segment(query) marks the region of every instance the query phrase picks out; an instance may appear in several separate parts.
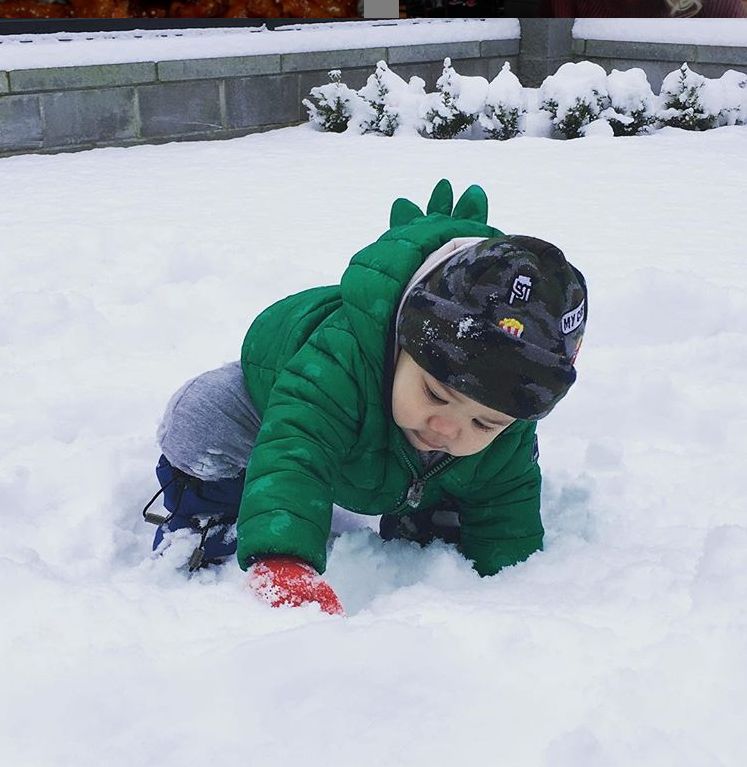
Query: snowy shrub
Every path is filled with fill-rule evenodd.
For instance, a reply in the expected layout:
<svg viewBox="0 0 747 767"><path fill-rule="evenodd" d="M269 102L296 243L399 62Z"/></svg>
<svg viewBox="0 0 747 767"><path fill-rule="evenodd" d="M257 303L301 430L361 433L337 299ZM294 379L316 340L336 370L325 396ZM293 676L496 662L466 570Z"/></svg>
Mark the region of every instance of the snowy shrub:
<svg viewBox="0 0 747 767"><path fill-rule="evenodd" d="M661 97L663 106L658 115L659 119L663 125L691 130L702 131L715 127L721 108L720 101L714 88L708 86L708 79L690 70L684 62L680 69L667 75L662 84Z"/></svg>
<svg viewBox="0 0 747 767"><path fill-rule="evenodd" d="M407 82L391 70L384 61L380 61L362 89L357 92L342 83L340 70L329 71L329 84L310 89L311 100L303 99L311 122L320 129L333 132L354 131L392 136L408 132L442 140L466 134L475 137L504 140L519 135L574 138L582 136L629 136L647 133L662 125L702 131L720 125L747 124L747 74L730 70L717 79L709 79L691 71L686 63L665 78L660 96L654 95L643 69L613 70L608 76L601 66L588 61L564 64L537 89L523 88L507 61L492 81L458 74L447 57L434 93L426 94L424 80L414 76Z"/></svg>
<svg viewBox="0 0 747 767"><path fill-rule="evenodd" d="M728 70L719 79L710 81L711 87L720 89L721 99L721 106L718 117L718 125L747 125L747 74L733 70Z"/></svg>
<svg viewBox="0 0 747 767"><path fill-rule="evenodd" d="M489 83L483 77L469 77L460 75L452 68L450 59L446 57L443 72L436 85L437 93L427 95L423 103L424 119L423 132L430 137L440 139L453 138L473 124L484 107Z"/></svg>
<svg viewBox="0 0 747 767"><path fill-rule="evenodd" d="M551 113L546 110L540 108L541 99L540 98L539 88L531 88L525 87L523 90L523 95L526 111L521 120L522 131L523 135L533 137L551 138L554 133L554 129Z"/></svg>
<svg viewBox="0 0 747 767"><path fill-rule="evenodd" d="M419 115L425 95L425 83L421 78L413 77L407 82L390 70L384 61L379 61L375 73L369 77L365 86L357 92L371 108L369 116L363 118L359 126L361 132L376 132L390 137L404 128L416 132L422 125Z"/></svg>
<svg viewBox="0 0 747 767"><path fill-rule="evenodd" d="M627 136L650 132L656 121L656 97L651 88L644 71L638 67L625 71L613 70L607 77L607 89L611 105L601 114L611 126L615 136Z"/></svg>
<svg viewBox="0 0 747 767"><path fill-rule="evenodd" d="M478 120L488 136L493 139L505 140L516 136L521 132L520 119L526 112L524 102L523 89L519 80L511 71L510 64L506 62L496 77L489 83L484 110L479 116Z"/></svg>
<svg viewBox="0 0 747 767"><path fill-rule="evenodd" d="M605 70L599 65L586 61L576 63L570 62L562 65L555 74L546 78L540 89L540 107L550 112L555 128L568 138L575 138L583 135L583 127L600 118L601 112L609 106L609 98L607 92L607 76Z"/></svg>
<svg viewBox="0 0 747 767"><path fill-rule="evenodd" d="M373 113L370 118L360 125L361 132L377 132L387 136L392 136L399 124L399 116L396 110L392 108L390 101L391 80L397 76L390 70L384 61L379 61L374 74L369 77L366 84L358 93L371 106Z"/></svg>
<svg viewBox="0 0 747 767"><path fill-rule="evenodd" d="M354 114L370 109L356 91L350 88L341 81L341 70L331 70L328 74L331 83L325 85L314 87L310 90L310 95L314 101L305 98L302 103L308 110L309 120L321 130L331 132L342 133L347 129L351 118Z"/></svg>

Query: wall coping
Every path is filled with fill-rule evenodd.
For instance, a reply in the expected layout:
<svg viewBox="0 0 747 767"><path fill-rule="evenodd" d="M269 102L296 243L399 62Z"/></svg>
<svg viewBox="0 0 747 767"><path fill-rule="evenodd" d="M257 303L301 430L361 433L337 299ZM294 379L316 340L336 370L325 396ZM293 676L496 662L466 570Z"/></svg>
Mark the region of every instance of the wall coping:
<svg viewBox="0 0 747 767"><path fill-rule="evenodd" d="M575 38L572 43L572 51L577 56L594 59L599 58L612 59L651 60L654 50L656 60L677 63L717 63L726 65L747 66L747 46L733 46L651 42L619 41Z"/></svg>
<svg viewBox="0 0 747 767"><path fill-rule="evenodd" d="M707 47L747 47L747 18L734 18L668 19L575 19L572 29L572 36L577 39L610 41L651 45L670 44L691 45Z"/></svg>
<svg viewBox="0 0 747 767"><path fill-rule="evenodd" d="M273 55L286 56L349 50L381 49L502 40L519 40L521 32L518 19L459 19L455 18L363 21L320 24L287 25L273 29L258 27L158 30L131 30L115 32L0 36L0 71L61 68L132 63L256 57Z"/></svg>
<svg viewBox="0 0 747 767"><path fill-rule="evenodd" d="M342 50L325 50L301 53L271 54L251 56L204 58L45 68L18 69L9 71L0 71L0 94L13 94L137 85L151 83L310 72L334 68L369 66L373 68L379 60L385 60L392 66L441 60L446 55L456 59L511 57L519 54L520 42L518 38L507 38L444 43L436 43Z"/></svg>

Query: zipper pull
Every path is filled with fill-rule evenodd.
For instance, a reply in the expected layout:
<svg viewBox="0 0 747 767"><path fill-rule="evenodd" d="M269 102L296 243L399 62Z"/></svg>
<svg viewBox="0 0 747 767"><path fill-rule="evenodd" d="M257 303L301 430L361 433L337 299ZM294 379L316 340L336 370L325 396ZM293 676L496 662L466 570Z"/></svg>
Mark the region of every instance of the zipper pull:
<svg viewBox="0 0 747 767"><path fill-rule="evenodd" d="M415 480L408 489L406 499L407 505L413 508L417 508L421 502L425 483L421 480Z"/></svg>

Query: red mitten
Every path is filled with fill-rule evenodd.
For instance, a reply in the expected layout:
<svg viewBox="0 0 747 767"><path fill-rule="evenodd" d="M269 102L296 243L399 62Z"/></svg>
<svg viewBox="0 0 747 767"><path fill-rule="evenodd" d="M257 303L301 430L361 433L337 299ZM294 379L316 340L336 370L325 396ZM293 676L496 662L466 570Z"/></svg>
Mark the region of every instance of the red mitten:
<svg viewBox="0 0 747 767"><path fill-rule="evenodd" d="M302 560L291 556L274 556L261 559L248 568L247 587L262 599L274 607L283 605L298 606L310 603L317 603L324 612L335 615L344 615L344 610L334 591L317 573L311 566Z"/></svg>

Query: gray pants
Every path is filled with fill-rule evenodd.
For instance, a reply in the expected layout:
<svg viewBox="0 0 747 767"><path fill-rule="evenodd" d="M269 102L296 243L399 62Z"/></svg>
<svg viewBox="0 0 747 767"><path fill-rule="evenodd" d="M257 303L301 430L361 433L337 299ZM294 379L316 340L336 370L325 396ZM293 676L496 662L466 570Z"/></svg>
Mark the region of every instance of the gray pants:
<svg viewBox="0 0 747 767"><path fill-rule="evenodd" d="M163 453L172 466L190 475L206 481L235 478L245 469L260 427L260 419L246 391L240 363L237 361L199 375L185 383L171 398L157 432L157 439Z"/></svg>

